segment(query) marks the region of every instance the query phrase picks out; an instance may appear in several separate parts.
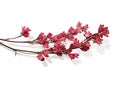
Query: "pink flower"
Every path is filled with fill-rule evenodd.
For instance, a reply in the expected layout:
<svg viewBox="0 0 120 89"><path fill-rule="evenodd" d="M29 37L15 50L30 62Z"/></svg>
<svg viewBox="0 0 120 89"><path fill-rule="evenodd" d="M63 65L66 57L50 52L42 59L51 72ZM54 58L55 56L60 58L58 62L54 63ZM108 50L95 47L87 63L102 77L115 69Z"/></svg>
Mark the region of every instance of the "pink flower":
<svg viewBox="0 0 120 89"><path fill-rule="evenodd" d="M93 35L94 42L98 44L102 44L102 40L103 40L99 34L97 33Z"/></svg>
<svg viewBox="0 0 120 89"><path fill-rule="evenodd" d="M46 48L50 47L49 46L49 44L47 40L48 38L46 37L51 37L53 35L49 33L47 36L42 32L41 32L38 37L37 39L39 42L39 44L41 44Z"/></svg>
<svg viewBox="0 0 120 89"><path fill-rule="evenodd" d="M65 45L61 44L60 40L59 42L58 40L54 45L54 51L59 52L64 51L62 50L66 50L66 49Z"/></svg>
<svg viewBox="0 0 120 89"><path fill-rule="evenodd" d="M86 29L90 28L89 27L87 23L84 27Z"/></svg>
<svg viewBox="0 0 120 89"><path fill-rule="evenodd" d="M78 58L79 54L75 53L70 53L69 56L71 59L72 60L76 58Z"/></svg>
<svg viewBox="0 0 120 89"><path fill-rule="evenodd" d="M86 32L85 32L84 36L87 38L91 36L92 34L91 35L90 31Z"/></svg>
<svg viewBox="0 0 120 89"><path fill-rule="evenodd" d="M58 39L61 39L62 37L66 37L66 32L65 31L61 32L61 33L57 35Z"/></svg>
<svg viewBox="0 0 120 89"><path fill-rule="evenodd" d="M78 22L76 28L77 26L77 29L80 33L82 30L82 23Z"/></svg>
<svg viewBox="0 0 120 89"><path fill-rule="evenodd" d="M91 46L89 41L88 41L84 43L83 42L80 49L83 51L88 51L90 47Z"/></svg>
<svg viewBox="0 0 120 89"><path fill-rule="evenodd" d="M62 56L63 55L62 52L57 52L57 53L58 56Z"/></svg>
<svg viewBox="0 0 120 89"><path fill-rule="evenodd" d="M25 37L29 37L29 33L31 30L27 27L23 26L25 27L22 27L22 31L21 34Z"/></svg>
<svg viewBox="0 0 120 89"><path fill-rule="evenodd" d="M66 32L63 31L63 32L57 35L57 38L61 41L65 41L66 39Z"/></svg>
<svg viewBox="0 0 120 89"><path fill-rule="evenodd" d="M53 36L53 38L52 36L51 41L56 42L58 40L57 35Z"/></svg>
<svg viewBox="0 0 120 89"><path fill-rule="evenodd" d="M70 48L64 51L66 52L64 53L68 54L72 52L72 49Z"/></svg>
<svg viewBox="0 0 120 89"><path fill-rule="evenodd" d="M47 38L51 38L53 34L52 33L48 33Z"/></svg>
<svg viewBox="0 0 120 89"><path fill-rule="evenodd" d="M48 52L47 50L43 50L42 53L45 57L49 57Z"/></svg>
<svg viewBox="0 0 120 89"><path fill-rule="evenodd" d="M78 38L74 39L73 43L75 47L80 47L81 44L80 43L78 39L76 39Z"/></svg>
<svg viewBox="0 0 120 89"><path fill-rule="evenodd" d="M43 32L41 32L38 37L39 40L44 38L45 37L46 37Z"/></svg>
<svg viewBox="0 0 120 89"><path fill-rule="evenodd" d="M104 36L108 37L109 32L108 27L104 27L104 25L100 25L98 29L98 34L99 32L101 37Z"/></svg>
<svg viewBox="0 0 120 89"><path fill-rule="evenodd" d="M90 47L91 46L89 41L88 41L84 43L85 46Z"/></svg>
<svg viewBox="0 0 120 89"><path fill-rule="evenodd" d="M38 60L42 61L46 60L45 59L41 53L39 53L37 57L38 57Z"/></svg>
<svg viewBox="0 0 120 89"><path fill-rule="evenodd" d="M74 35L77 35L78 34L78 30L73 28L74 27L70 27L68 31L70 33Z"/></svg>
<svg viewBox="0 0 120 89"><path fill-rule="evenodd" d="M49 43L47 42L43 45L44 47L45 48L49 48Z"/></svg>
<svg viewBox="0 0 120 89"><path fill-rule="evenodd" d="M70 49L74 49L75 48L75 44L70 44L69 50Z"/></svg>
<svg viewBox="0 0 120 89"><path fill-rule="evenodd" d="M71 41L75 39L74 38L73 34L67 34L66 38L67 37L70 41L71 39Z"/></svg>
<svg viewBox="0 0 120 89"><path fill-rule="evenodd" d="M54 52L54 48L50 48L47 50L51 53Z"/></svg>

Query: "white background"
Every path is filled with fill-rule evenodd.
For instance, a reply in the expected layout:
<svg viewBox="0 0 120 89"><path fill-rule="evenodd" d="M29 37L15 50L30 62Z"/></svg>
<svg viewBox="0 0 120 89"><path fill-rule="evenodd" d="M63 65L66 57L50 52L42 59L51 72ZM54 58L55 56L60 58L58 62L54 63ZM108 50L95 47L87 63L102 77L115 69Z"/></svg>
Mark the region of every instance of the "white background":
<svg viewBox="0 0 120 89"><path fill-rule="evenodd" d="M49 32L56 34L63 31L67 31L70 26L75 26L78 21L82 21L84 25L88 23L90 28L91 32L96 32L99 24L104 24L109 27L110 33L110 37L103 42L103 45L99 46L93 45L92 49L86 53L80 52L79 60L75 63L68 59L64 59L62 60L58 58L51 58L52 63L47 62L48 66L47 67L43 66L43 65L40 61L33 57L29 57L18 55L15 57L13 52L9 51L2 47L0 47L0 89L22 89L26 88L57 89L75 88L82 89L105 89L109 88L114 89L119 89L120 87L120 49L120 42L119 38L120 26L120 4L119 0L98 0L100 1L94 0L53 0L19 0L21 1L13 0L0 0L0 37L4 38L12 36L19 34L21 30L21 26L26 26L30 27L32 31L31 33L35 38L41 31L46 33Z"/></svg>

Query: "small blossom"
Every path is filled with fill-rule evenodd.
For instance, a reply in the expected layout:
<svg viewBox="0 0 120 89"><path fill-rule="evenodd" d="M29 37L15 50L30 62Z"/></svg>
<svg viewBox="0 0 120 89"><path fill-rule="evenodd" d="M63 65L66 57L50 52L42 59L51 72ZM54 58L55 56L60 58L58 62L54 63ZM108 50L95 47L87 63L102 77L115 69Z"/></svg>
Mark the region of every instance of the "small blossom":
<svg viewBox="0 0 120 89"><path fill-rule="evenodd" d="M74 27L70 27L68 31L70 33L74 35L77 35L78 34L78 30L73 28Z"/></svg>
<svg viewBox="0 0 120 89"><path fill-rule="evenodd" d="M82 30L82 23L78 22L76 28L77 26L77 29L80 33Z"/></svg>
<svg viewBox="0 0 120 89"><path fill-rule="evenodd" d="M43 32L41 32L38 37L38 39L44 39L42 38L46 37Z"/></svg>
<svg viewBox="0 0 120 89"><path fill-rule="evenodd" d="M72 52L72 49L70 48L64 51L66 52L64 53L68 54Z"/></svg>
<svg viewBox="0 0 120 89"><path fill-rule="evenodd" d="M66 49L65 45L61 44L60 40L59 42L58 40L54 45L54 50L57 52L61 52L62 50L66 50Z"/></svg>
<svg viewBox="0 0 120 89"><path fill-rule="evenodd" d="M66 37L66 32L65 31L61 32L61 33L57 35L58 39L61 39L62 37Z"/></svg>
<svg viewBox="0 0 120 89"><path fill-rule="evenodd" d="M29 28L24 26L23 28L22 26L22 30L21 34L25 37L29 37L29 32L32 30L30 29Z"/></svg>
<svg viewBox="0 0 120 89"><path fill-rule="evenodd" d="M56 42L55 42L54 46L57 47L61 45L61 43L62 42L58 41Z"/></svg>
<svg viewBox="0 0 120 89"><path fill-rule="evenodd" d="M67 38L72 41L73 39L74 41L74 37L73 34L67 34Z"/></svg>
<svg viewBox="0 0 120 89"><path fill-rule="evenodd" d="M80 43L78 39L75 39L73 44L74 44L75 47L79 47L80 45Z"/></svg>
<svg viewBox="0 0 120 89"><path fill-rule="evenodd" d="M41 53L39 53L37 57L38 57L38 60L42 61L46 60L45 59Z"/></svg>
<svg viewBox="0 0 120 89"><path fill-rule="evenodd" d="M49 48L49 43L47 42L45 42L44 46L43 44L44 48Z"/></svg>
<svg viewBox="0 0 120 89"><path fill-rule="evenodd" d="M57 53L58 56L62 56L63 55L62 52L57 52Z"/></svg>
<svg viewBox="0 0 120 89"><path fill-rule="evenodd" d="M59 40L61 41L65 41L66 39L66 37L63 37Z"/></svg>
<svg viewBox="0 0 120 89"><path fill-rule="evenodd" d="M58 40L57 35L56 35L52 37L51 40L52 42L56 42Z"/></svg>
<svg viewBox="0 0 120 89"><path fill-rule="evenodd" d="M89 27L88 28L88 24L86 24L86 25L82 27L82 29L85 33L87 31Z"/></svg>
<svg viewBox="0 0 120 89"><path fill-rule="evenodd" d="M74 44L70 44L69 50L70 49L74 49L75 47L75 45Z"/></svg>
<svg viewBox="0 0 120 89"><path fill-rule="evenodd" d="M50 47L49 46L49 44L47 40L48 39L46 35L42 32L41 32L38 37L37 39L39 43L40 44L41 44L46 48Z"/></svg>
<svg viewBox="0 0 120 89"><path fill-rule="evenodd" d="M108 27L104 27L104 25L100 25L98 29L98 34L99 32L101 37L104 36L108 37L109 32Z"/></svg>
<svg viewBox="0 0 120 89"><path fill-rule="evenodd" d="M80 49L83 51L88 51L90 47L91 46L89 41L88 41L84 43L83 42Z"/></svg>
<svg viewBox="0 0 120 89"><path fill-rule="evenodd" d="M85 46L90 47L91 46L89 41L88 41L84 43Z"/></svg>
<svg viewBox="0 0 120 89"><path fill-rule="evenodd" d="M49 48L48 51L49 52L51 53L54 52L54 48Z"/></svg>
<svg viewBox="0 0 120 89"><path fill-rule="evenodd" d="M48 33L47 38L51 38L53 34L52 33Z"/></svg>
<svg viewBox="0 0 120 89"><path fill-rule="evenodd" d="M83 48L79 48L83 51L88 51L89 49L89 47L85 46L81 47Z"/></svg>
<svg viewBox="0 0 120 89"><path fill-rule="evenodd" d="M63 32L57 35L57 38L61 41L65 41L66 39L66 32L63 31Z"/></svg>
<svg viewBox="0 0 120 89"><path fill-rule="evenodd" d="M85 32L84 35L87 39L89 37L93 34L92 33L91 34L89 30L88 32Z"/></svg>
<svg viewBox="0 0 120 89"><path fill-rule="evenodd" d="M79 54L75 53L70 53L69 56L71 59L72 60L76 58L78 58Z"/></svg>
<svg viewBox="0 0 120 89"><path fill-rule="evenodd" d="M49 57L48 52L47 50L43 50L42 53L45 57Z"/></svg>
<svg viewBox="0 0 120 89"><path fill-rule="evenodd" d="M102 40L103 40L98 33L93 35L94 42L98 44L102 44Z"/></svg>

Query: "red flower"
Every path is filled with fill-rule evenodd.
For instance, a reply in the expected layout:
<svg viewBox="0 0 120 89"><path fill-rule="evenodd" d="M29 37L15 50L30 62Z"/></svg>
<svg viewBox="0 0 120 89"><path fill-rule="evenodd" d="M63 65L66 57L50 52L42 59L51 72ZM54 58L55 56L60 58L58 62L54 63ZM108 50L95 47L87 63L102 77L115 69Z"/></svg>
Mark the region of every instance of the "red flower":
<svg viewBox="0 0 120 89"><path fill-rule="evenodd" d="M89 27L88 28L88 24L86 24L86 25L82 27L83 31L86 32Z"/></svg>
<svg viewBox="0 0 120 89"><path fill-rule="evenodd" d="M85 32L84 36L87 38L91 36L92 34L91 35L90 31L86 32Z"/></svg>
<svg viewBox="0 0 120 89"><path fill-rule="evenodd" d="M54 49L52 48L48 48L50 49L46 49L51 53L54 52Z"/></svg>
<svg viewBox="0 0 120 89"><path fill-rule="evenodd" d="M61 44L60 40L59 42L58 40L54 45L54 51L59 52L63 51L61 50L66 50L66 49L65 45Z"/></svg>
<svg viewBox="0 0 120 89"><path fill-rule="evenodd" d="M57 35L57 38L61 41L65 41L66 39L66 32L63 31L63 32Z"/></svg>
<svg viewBox="0 0 120 89"><path fill-rule="evenodd" d="M71 59L72 60L76 58L78 58L79 54L75 53L70 53L69 56Z"/></svg>
<svg viewBox="0 0 120 89"><path fill-rule="evenodd" d="M31 30L27 27L23 26L25 27L22 27L22 31L21 34L25 37L29 37L29 33Z"/></svg>
<svg viewBox="0 0 120 89"><path fill-rule="evenodd" d="M59 56L62 56L62 52L57 52L58 57Z"/></svg>
<svg viewBox="0 0 120 89"><path fill-rule="evenodd" d="M81 44L78 39L74 39L74 42L73 43L75 47L80 47Z"/></svg>
<svg viewBox="0 0 120 89"><path fill-rule="evenodd" d="M73 39L74 41L74 37L73 34L67 34L67 38L72 41Z"/></svg>
<svg viewBox="0 0 120 89"><path fill-rule="evenodd" d="M56 42L58 40L57 35L53 36L53 38L52 36L51 41Z"/></svg>
<svg viewBox="0 0 120 89"><path fill-rule="evenodd" d="M108 27L104 27L104 25L100 25L98 29L98 33L99 33L101 37L104 36L108 37L109 32Z"/></svg>
<svg viewBox="0 0 120 89"><path fill-rule="evenodd" d="M102 44L102 40L103 40L99 34L97 33L93 35L94 42L98 44Z"/></svg>
<svg viewBox="0 0 120 89"><path fill-rule="evenodd" d="M43 32L41 32L38 37L39 40L44 38L45 37L46 37Z"/></svg>
<svg viewBox="0 0 120 89"><path fill-rule="evenodd" d="M89 41L88 41L84 43L85 46L90 47L91 46Z"/></svg>
<svg viewBox="0 0 120 89"><path fill-rule="evenodd" d="M77 29L80 33L82 30L82 23L78 22L76 28L77 26Z"/></svg>
<svg viewBox="0 0 120 89"><path fill-rule="evenodd" d="M47 42L43 45L44 47L45 48L49 48L49 43Z"/></svg>
<svg viewBox="0 0 120 89"><path fill-rule="evenodd" d="M37 57L38 57L38 60L42 61L46 60L45 59L41 53L39 53Z"/></svg>
<svg viewBox="0 0 120 89"><path fill-rule="evenodd" d="M72 52L72 49L70 48L64 51L66 52L64 53L68 54Z"/></svg>
<svg viewBox="0 0 120 89"><path fill-rule="evenodd" d="M49 57L48 52L47 50L43 50L42 53L45 57Z"/></svg>
<svg viewBox="0 0 120 89"><path fill-rule="evenodd" d="M85 51L89 50L90 46L91 46L89 41L88 41L84 43L83 42L80 49L83 51Z"/></svg>
<svg viewBox="0 0 120 89"><path fill-rule="evenodd" d="M78 30L73 28L74 27L70 27L68 31L70 33L74 35L77 35L78 34Z"/></svg>
<svg viewBox="0 0 120 89"><path fill-rule="evenodd" d="M52 33L48 33L47 38L51 38L53 34Z"/></svg>
<svg viewBox="0 0 120 89"><path fill-rule="evenodd" d="M42 32L41 32L38 37L39 38L37 38L40 44L41 44L46 48L50 47L49 46L49 44L47 40L48 38L46 37L50 37L52 34L49 33L47 36Z"/></svg>
<svg viewBox="0 0 120 89"><path fill-rule="evenodd" d="M69 50L70 49L74 49L75 48L75 44L70 44Z"/></svg>

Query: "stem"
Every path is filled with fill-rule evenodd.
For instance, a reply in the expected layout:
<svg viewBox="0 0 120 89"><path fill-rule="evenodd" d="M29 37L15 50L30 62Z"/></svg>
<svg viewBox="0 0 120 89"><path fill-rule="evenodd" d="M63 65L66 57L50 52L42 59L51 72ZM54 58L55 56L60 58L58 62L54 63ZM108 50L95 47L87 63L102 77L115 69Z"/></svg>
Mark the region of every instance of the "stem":
<svg viewBox="0 0 120 89"><path fill-rule="evenodd" d="M91 36L82 41L82 43L84 43L91 40L93 37L94 36Z"/></svg>
<svg viewBox="0 0 120 89"><path fill-rule="evenodd" d="M18 52L28 53L32 53L37 54L41 52L38 52L26 50L16 49L9 46L1 42L0 43L1 45L15 52L15 53Z"/></svg>
<svg viewBox="0 0 120 89"><path fill-rule="evenodd" d="M1 41L3 41L15 43L30 43L31 44L35 42L37 40L29 41L12 41L8 39L2 39L0 38ZM10 39L11 39L11 38L10 37Z"/></svg>
<svg viewBox="0 0 120 89"><path fill-rule="evenodd" d="M1 40L5 41L9 41L15 39L22 37L22 35L17 36L12 38L2 39Z"/></svg>
<svg viewBox="0 0 120 89"><path fill-rule="evenodd" d="M12 38L6 38L9 40L16 39L22 37L22 35L17 36Z"/></svg>

